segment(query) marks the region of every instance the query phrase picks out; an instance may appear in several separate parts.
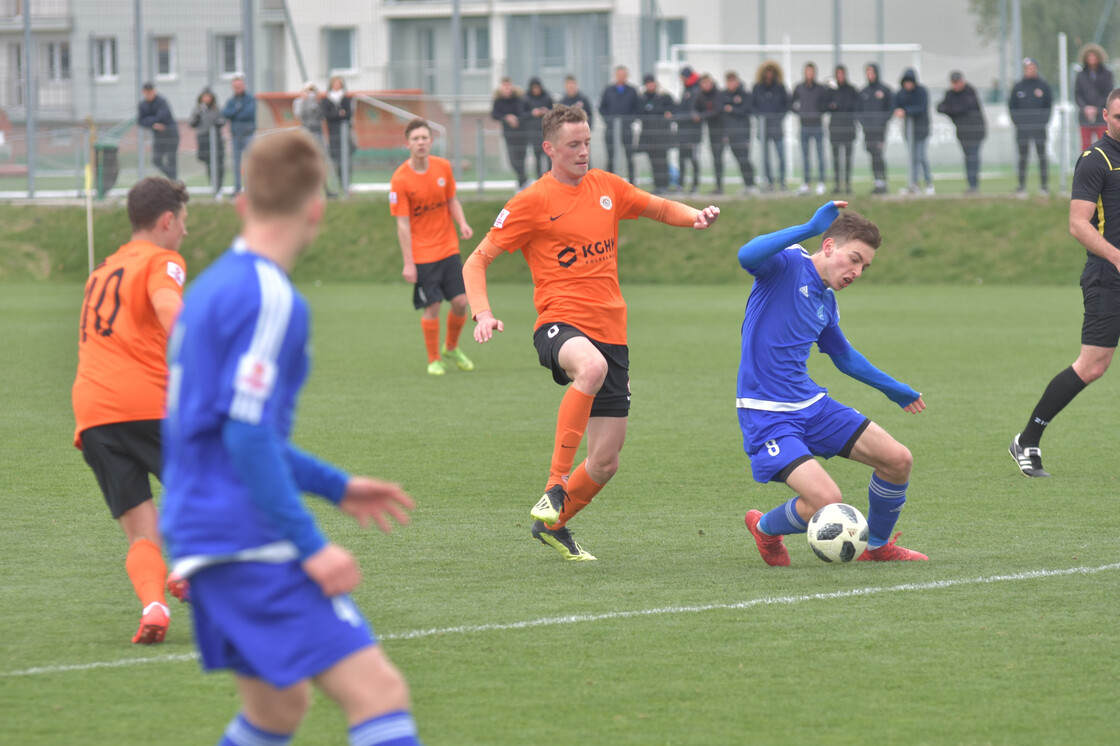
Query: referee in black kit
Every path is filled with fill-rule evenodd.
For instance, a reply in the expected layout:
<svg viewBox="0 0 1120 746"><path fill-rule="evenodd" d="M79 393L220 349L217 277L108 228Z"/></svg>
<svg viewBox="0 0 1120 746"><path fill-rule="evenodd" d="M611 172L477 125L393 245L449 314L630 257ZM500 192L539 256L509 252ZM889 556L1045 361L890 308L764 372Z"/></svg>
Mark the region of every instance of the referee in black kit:
<svg viewBox="0 0 1120 746"><path fill-rule="evenodd" d="M1102 376L1109 367L1120 337L1120 189L1120 87L1108 94L1103 114L1107 129L1105 135L1080 156L1074 172L1069 218L1070 232L1087 250L1087 259L1080 281L1083 293L1084 309L1080 354L1073 364L1056 375L1050 382L1032 413L1026 428L1013 439L1009 449L1021 472L1027 477L1049 477L1042 465L1039 444L1045 429L1057 414L1088 385Z"/></svg>

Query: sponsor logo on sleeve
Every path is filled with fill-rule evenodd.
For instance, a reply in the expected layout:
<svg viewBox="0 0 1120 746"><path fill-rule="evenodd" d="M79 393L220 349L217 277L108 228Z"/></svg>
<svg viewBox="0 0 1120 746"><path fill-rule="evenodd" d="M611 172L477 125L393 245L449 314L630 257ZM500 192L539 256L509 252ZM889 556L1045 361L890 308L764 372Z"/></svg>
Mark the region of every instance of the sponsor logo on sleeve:
<svg viewBox="0 0 1120 746"><path fill-rule="evenodd" d="M442 188L446 186L446 179L443 177L439 177L437 180L437 185Z"/></svg>
<svg viewBox="0 0 1120 746"><path fill-rule="evenodd" d="M502 209L493 223L493 227L500 229L502 228L506 219L510 213L508 209Z"/></svg>
<svg viewBox="0 0 1120 746"><path fill-rule="evenodd" d="M174 262L169 261L167 265L167 273L181 288L184 284L185 280L185 273L182 267Z"/></svg>
<svg viewBox="0 0 1120 746"><path fill-rule="evenodd" d="M396 191L390 191L389 196L389 201L392 206L398 204L398 196Z"/></svg>
<svg viewBox="0 0 1120 746"><path fill-rule="evenodd" d="M239 360L234 382L234 390L255 398L268 398L275 384L277 373L276 365L271 361L257 355L243 354Z"/></svg>

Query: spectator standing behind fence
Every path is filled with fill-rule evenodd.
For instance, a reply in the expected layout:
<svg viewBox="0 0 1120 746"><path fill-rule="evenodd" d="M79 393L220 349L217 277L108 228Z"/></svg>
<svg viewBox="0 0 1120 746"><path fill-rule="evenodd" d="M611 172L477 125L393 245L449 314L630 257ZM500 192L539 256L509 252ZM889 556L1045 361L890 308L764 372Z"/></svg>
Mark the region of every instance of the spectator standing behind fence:
<svg viewBox="0 0 1120 746"><path fill-rule="evenodd" d="M529 82L529 86L524 98L524 107L527 112L527 127L526 131L531 161L535 165L537 177L541 177L551 169L551 161L543 149L543 138L542 121L545 114L553 107L554 103L551 95L544 87L539 78L533 77Z"/></svg>
<svg viewBox="0 0 1120 746"><path fill-rule="evenodd" d="M691 185L688 190L691 194L698 191L699 171L699 163L697 155L697 147L701 141L702 133L700 122L693 109L693 102L699 91L700 76L688 65L679 70L682 83L682 94L673 116L676 123L676 137L677 141L681 192L685 189L684 185L686 180L685 167L688 163L692 170Z"/></svg>
<svg viewBox="0 0 1120 746"><path fill-rule="evenodd" d="M293 112L303 128L307 130L321 147L326 150L323 132L323 115L321 107L319 91L313 82L307 81L300 94L293 103Z"/></svg>
<svg viewBox="0 0 1120 746"><path fill-rule="evenodd" d="M891 89L880 81L878 64L870 63L865 66L867 85L860 91L857 117L864 135L864 145L871 158L874 184L872 194L886 194L888 190L887 171L885 159L885 133L892 114L894 97Z"/></svg>
<svg viewBox="0 0 1120 746"><path fill-rule="evenodd" d="M963 74L957 70L950 74L950 89L946 91L944 99L937 107L937 111L949 117L956 127L957 138L963 150L969 195L979 192L980 151L981 144L986 135L986 125L979 97L975 89L965 81Z"/></svg>
<svg viewBox="0 0 1120 746"><path fill-rule="evenodd" d="M569 75L565 78L564 85L564 96L560 99L559 103L565 106L580 108L584 110L587 115L589 127L593 127L593 107L591 102L581 91L577 80L574 76Z"/></svg>
<svg viewBox="0 0 1120 746"><path fill-rule="evenodd" d="M660 90L655 77L647 73L643 79L641 130L639 142L640 150L646 152L650 160L654 186L653 193L664 194L669 190L668 152L672 137L671 128L672 112L676 105L671 96Z"/></svg>
<svg viewBox="0 0 1120 746"><path fill-rule="evenodd" d="M152 152L153 165L171 180L177 180L177 152L179 141L178 127L167 100L158 94L153 83L147 82L142 85L142 99L138 106L138 126L152 130L153 135Z"/></svg>
<svg viewBox="0 0 1120 746"><path fill-rule="evenodd" d="M254 96L247 91L244 75L236 74L231 81L232 96L223 108L222 115L229 122L234 165L234 193L240 192L242 188L242 172L241 165L242 155L253 136L256 128L256 104Z"/></svg>
<svg viewBox="0 0 1120 746"><path fill-rule="evenodd" d="M829 91L826 107L829 113L829 138L831 149L834 174L834 193L839 194L843 185L843 193L851 194L851 176L853 144L856 134L856 114L859 104L859 93L847 80L846 66L837 65L834 70L834 85Z"/></svg>
<svg viewBox="0 0 1120 746"><path fill-rule="evenodd" d="M337 175L341 192L345 192L349 179L343 180L343 169L344 151L347 162L347 174L352 179L352 160L356 149L352 121L352 98L348 95L344 81L340 75L330 77L328 93L320 102L323 118L327 122L329 151ZM344 150L344 139L348 147Z"/></svg>
<svg viewBox="0 0 1120 746"><path fill-rule="evenodd" d="M216 97L209 88L204 88L200 94L190 116L189 124L195 130L198 148L197 157L203 163L210 181L215 199L221 199L221 192L224 176L224 143L221 132L225 122L217 103ZM212 164L216 166L216 173L212 173Z"/></svg>
<svg viewBox="0 0 1120 746"><path fill-rule="evenodd" d="M526 145L527 141L523 124L524 106L520 90L516 88L509 77L503 77L495 94L491 114L491 118L501 123L509 161L518 181L518 191L525 188L527 181L525 166Z"/></svg>
<svg viewBox="0 0 1120 746"><path fill-rule="evenodd" d="M895 96L895 115L903 124L904 132L909 148L909 183L907 191L916 195L919 191L919 177L924 178L926 194L931 195L935 194L928 154L928 140L930 131L929 102L928 90L918 83L916 71L912 68L905 70L900 83L900 89Z"/></svg>
<svg viewBox="0 0 1120 746"><path fill-rule="evenodd" d="M789 94L784 85L782 68L777 62L769 60L762 63L758 69L755 83L752 90L752 107L760 119L760 137L763 153L763 171L768 184L768 190L772 191L776 188L782 191L786 189L786 166L783 139L783 121L789 109ZM775 173L771 167L771 145L776 152L778 161L777 182L774 177Z"/></svg>
<svg viewBox="0 0 1120 746"><path fill-rule="evenodd" d="M715 194L721 194L723 181L723 155L725 140L720 91L711 76L706 73L700 77L699 90L693 102L694 110L702 125L706 125L708 132L708 139L712 155L715 177Z"/></svg>
<svg viewBox="0 0 1120 746"><path fill-rule="evenodd" d="M1034 144L1039 162L1041 193L1048 196L1048 162L1046 150L1047 133L1046 129L1052 110L1052 97L1050 87L1038 74L1037 62L1031 58L1025 58L1023 63L1024 77L1013 87L1009 101L1009 112L1016 129L1019 155L1018 164L1018 195L1023 196L1027 195L1026 181L1030 145Z"/></svg>
<svg viewBox="0 0 1120 746"><path fill-rule="evenodd" d="M826 192L823 135L823 113L827 107L829 99L829 89L816 81L817 69L814 63L810 62L804 66L803 81L794 88L791 100L791 108L798 115L800 122L800 139L803 168L803 181L798 194L808 194L810 190L811 175L810 152L810 142L815 141L819 179L816 186L816 194L822 195Z"/></svg>
<svg viewBox="0 0 1120 746"><path fill-rule="evenodd" d="M750 193L755 190L755 179L753 166L750 159L752 100L750 92L745 89L739 76L735 71L728 71L725 77L726 87L721 93L721 107L723 112L724 130L727 142L738 163L743 181L743 193Z"/></svg>
<svg viewBox="0 0 1120 746"><path fill-rule="evenodd" d="M628 69L621 65L615 68L613 84L607 86L602 93L599 110L604 119L607 150L607 171L621 175L616 168L615 159L617 146L616 137L620 139L626 163L627 177L632 185L635 179L632 149L632 123L641 115L642 107L639 94L635 88L628 83Z"/></svg>
<svg viewBox="0 0 1120 746"><path fill-rule="evenodd" d="M1087 150L1099 139L1104 136L1106 129L1103 113L1105 102L1114 85L1113 73L1105 66L1109 58L1102 47L1096 44L1087 44L1078 52L1082 68L1076 77L1074 91L1078 108L1082 150Z"/></svg>

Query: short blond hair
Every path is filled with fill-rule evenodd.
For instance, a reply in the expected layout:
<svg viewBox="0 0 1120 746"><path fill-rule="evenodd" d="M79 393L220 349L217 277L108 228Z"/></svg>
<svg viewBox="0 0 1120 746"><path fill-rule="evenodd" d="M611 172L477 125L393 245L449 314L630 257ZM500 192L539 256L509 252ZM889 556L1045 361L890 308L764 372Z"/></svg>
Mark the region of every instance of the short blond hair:
<svg viewBox="0 0 1120 746"><path fill-rule="evenodd" d="M282 216L296 211L323 189L326 175L325 157L319 145L305 129L280 131L279 133L254 137L247 151L244 166L247 199L250 208L255 214L263 216Z"/></svg>

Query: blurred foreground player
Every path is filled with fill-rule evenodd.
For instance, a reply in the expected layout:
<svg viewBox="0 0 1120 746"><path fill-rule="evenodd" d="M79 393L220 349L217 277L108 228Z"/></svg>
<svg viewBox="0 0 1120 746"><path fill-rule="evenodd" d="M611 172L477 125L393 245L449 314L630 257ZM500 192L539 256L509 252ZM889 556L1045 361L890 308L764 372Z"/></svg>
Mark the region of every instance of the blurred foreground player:
<svg viewBox="0 0 1120 746"><path fill-rule="evenodd" d="M791 563L782 535L806 532L808 520L826 504L842 502L842 492L815 457L841 456L873 467L867 516L870 532L868 547L858 560L929 560L926 555L898 546L891 534L904 503L912 465L912 453L864 415L829 398L826 390L810 379L806 368L811 346L815 343L841 372L875 388L909 413L917 414L926 407L920 394L875 368L850 345L840 329L835 293L853 283L870 265L881 241L877 225L854 213L838 214L847 201L825 203L809 223L757 237L739 249L739 264L755 277L742 326L742 354L736 393L739 420L754 479L759 482L785 482L797 495L766 514L752 509L744 519L766 564L785 567ZM797 243L824 232L821 248L811 255Z"/></svg>
<svg viewBox="0 0 1120 746"><path fill-rule="evenodd" d="M161 523L177 572L190 579L196 641L204 669L233 669L243 708L228 726L220 745L288 744L309 707L311 682L341 706L348 722L351 744L418 744L405 681L387 657L349 595L361 581L358 565L350 552L326 540L302 502L301 491L320 495L366 526L372 518L387 533L390 515L404 525L413 502L394 484L348 475L289 443L298 392L309 373L309 307L289 282L288 273L318 231L324 210L325 161L321 150L307 132L297 130L255 139L248 148L245 167L247 189L236 202L244 227L230 249L197 279L187 296L168 349L171 369L164 437L166 502Z"/></svg>
<svg viewBox="0 0 1120 746"><path fill-rule="evenodd" d="M163 417L167 376L166 339L180 308L187 267L178 250L186 233L188 193L182 184L160 177L149 177L135 184L128 193L127 207L132 230L131 240L97 267L87 281L79 328L79 361L71 398L77 423L74 442L95 474L113 518L117 520L130 543L125 568L144 609L133 643L148 644L163 642L170 617L164 590L167 575L149 477L161 475L160 421Z"/></svg>
<svg viewBox="0 0 1120 746"><path fill-rule="evenodd" d="M537 314L534 338L540 364L552 371L554 381L563 386L571 383L559 406L551 466L544 494L529 513L535 520L530 535L557 550L565 560L584 561L597 559L577 544L565 524L593 499L617 471L630 409L629 364L626 331L626 306L619 287L617 254L619 221L644 216L673 226L706 229L718 218L719 208L712 206L700 210L644 192L613 173L589 168L590 130L584 110L560 105L550 110L543 119L544 150L552 160L552 170L505 204L488 234L464 264L464 279L475 322L474 338L484 344L505 327L491 312L486 290L486 267L503 252L521 251L532 273ZM573 471L574 458L586 431L588 438L586 459Z"/></svg>

